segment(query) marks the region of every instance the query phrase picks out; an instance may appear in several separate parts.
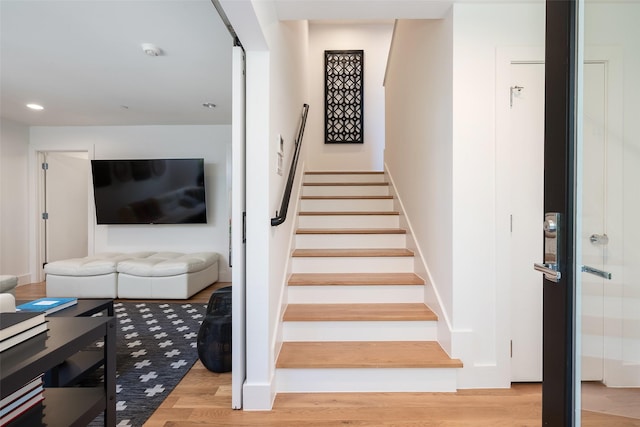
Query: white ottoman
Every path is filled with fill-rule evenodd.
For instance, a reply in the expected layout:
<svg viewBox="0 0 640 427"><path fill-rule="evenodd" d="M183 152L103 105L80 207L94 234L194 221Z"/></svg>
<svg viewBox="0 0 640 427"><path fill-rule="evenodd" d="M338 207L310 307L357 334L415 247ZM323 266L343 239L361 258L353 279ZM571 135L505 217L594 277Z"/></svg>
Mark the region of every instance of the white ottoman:
<svg viewBox="0 0 640 427"><path fill-rule="evenodd" d="M132 257L150 256L154 252L141 252L129 254L114 252L112 253L101 253L93 256L56 261L46 264L44 270L46 274L46 296L51 297L103 298L117 298L117 274L116 267L119 261Z"/></svg>
<svg viewBox="0 0 640 427"><path fill-rule="evenodd" d="M118 278L118 298L144 299L187 299L199 291L218 281L218 254L213 252L205 252L186 254L171 252L160 252L147 257L123 260L117 264Z"/></svg>
<svg viewBox="0 0 640 427"><path fill-rule="evenodd" d="M9 293L15 297L15 289L18 283L18 277L11 275L0 275L0 293Z"/></svg>

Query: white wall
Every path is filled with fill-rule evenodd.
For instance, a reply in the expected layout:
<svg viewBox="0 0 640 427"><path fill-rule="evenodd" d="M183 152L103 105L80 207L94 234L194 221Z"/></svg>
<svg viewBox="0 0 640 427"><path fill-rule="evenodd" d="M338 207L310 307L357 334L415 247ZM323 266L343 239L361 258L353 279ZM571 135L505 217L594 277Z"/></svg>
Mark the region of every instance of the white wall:
<svg viewBox="0 0 640 427"><path fill-rule="evenodd" d="M498 226L505 227L509 224L496 224L496 188L500 183L496 183L496 52L499 47L512 46L544 46L545 10L543 2L519 4L454 4L453 111L453 247L454 351L464 357L465 369L460 379L461 386L508 386L510 377L509 361L508 302L503 299L509 292L508 284L497 285L496 272L504 267L496 255L496 232Z"/></svg>
<svg viewBox="0 0 640 427"><path fill-rule="evenodd" d="M119 126L97 127L31 127L30 148L33 159L38 151L68 151L79 150L88 151L91 158L100 159L151 158L170 158L191 157L204 158L207 196L207 224L170 225L95 225L95 216L90 223L91 233L95 235L93 252L116 251L129 252L145 250L160 250L184 252L213 251L221 255L220 281L231 281L231 276L228 264L229 236L229 184L227 180L227 156L231 140L230 125L215 126ZM93 213L93 195L89 194L90 209ZM35 203L35 189L31 189L31 201Z"/></svg>
<svg viewBox="0 0 640 427"><path fill-rule="evenodd" d="M243 407L248 410L271 409L275 395L274 388L275 360L281 344L281 334L278 328L286 295L286 279L289 274L289 256L292 244L292 230L295 223L297 192L292 193L287 220L279 227L270 227L270 220L279 208L284 189L303 102L308 104L306 63L308 43L308 27L306 22L278 22L273 1L253 1L249 2L223 1L223 6L246 51L247 82L246 193L247 202L246 291L247 378L243 390ZM284 137L285 169L283 176L276 174L278 135ZM302 153L294 188L298 186L304 168Z"/></svg>
<svg viewBox="0 0 640 427"><path fill-rule="evenodd" d="M453 313L452 204L452 84L453 21L450 13L444 20L401 20L396 24L385 82L386 96L386 140L385 163L411 227L420 257L429 269L429 273L420 271L440 297L441 308L432 305L433 309L441 311L439 318L445 323ZM447 351L451 352L450 341L441 333L439 339Z"/></svg>
<svg viewBox="0 0 640 427"><path fill-rule="evenodd" d="M392 144L410 144L410 151L419 159L412 160L406 152L401 162L397 149L389 144L395 136L389 129L385 159L391 175L397 183L400 198L406 206L408 219L416 233L417 244L429 268L452 330L451 354L463 360L464 368L459 375L458 387L508 387L510 382L508 310L509 283L497 283L497 271L504 266L496 256L496 189L505 185L496 181L496 52L502 46L542 46L544 42L544 2L519 4L512 3L480 4L455 3L449 18L451 54L437 51L439 43L432 47L431 57L410 59L408 52L404 68L427 67L420 73L428 78L441 81L445 88L417 79L406 83L408 91L412 84L418 92L408 100L437 95L439 102L411 104L413 129L405 131L423 138L420 142L403 139ZM415 22L410 25L432 25L431 32L415 33L422 38L415 41L414 53L434 42L436 24L419 24ZM426 131L417 126L423 121L440 117L440 123L432 123ZM423 169L403 166L424 163ZM452 81L446 79L447 69L452 71ZM451 94L446 93L447 84L451 85ZM452 61L448 69L443 61ZM431 175L424 169L434 168ZM387 104L387 110L396 108ZM416 199L427 198L426 203Z"/></svg>
<svg viewBox="0 0 640 427"><path fill-rule="evenodd" d="M29 218L35 218L36 213L30 211L28 181L28 154L29 128L21 124L4 119L0 119L0 274L14 275L19 277L19 284L30 283L31 276L29 266Z"/></svg>
<svg viewBox="0 0 640 427"><path fill-rule="evenodd" d="M309 117L305 134L306 160L309 170L383 170L383 152L385 144L385 128L384 115L385 109L383 81L393 26L392 24L314 24L309 25L309 82L310 104ZM324 50L359 50L364 50L364 144L324 144Z"/></svg>

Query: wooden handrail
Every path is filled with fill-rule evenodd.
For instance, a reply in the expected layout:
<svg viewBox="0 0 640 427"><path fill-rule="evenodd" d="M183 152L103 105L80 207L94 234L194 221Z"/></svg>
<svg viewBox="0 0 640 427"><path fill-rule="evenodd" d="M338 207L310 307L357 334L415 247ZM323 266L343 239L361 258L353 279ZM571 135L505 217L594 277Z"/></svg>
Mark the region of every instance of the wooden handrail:
<svg viewBox="0 0 640 427"><path fill-rule="evenodd" d="M307 119L309 104L303 104L301 119L299 128L295 143L295 151L292 159L288 177L280 208L279 213L276 210L276 216L271 219L271 226L277 226L283 223L286 219L289 204L298 160Z"/></svg>

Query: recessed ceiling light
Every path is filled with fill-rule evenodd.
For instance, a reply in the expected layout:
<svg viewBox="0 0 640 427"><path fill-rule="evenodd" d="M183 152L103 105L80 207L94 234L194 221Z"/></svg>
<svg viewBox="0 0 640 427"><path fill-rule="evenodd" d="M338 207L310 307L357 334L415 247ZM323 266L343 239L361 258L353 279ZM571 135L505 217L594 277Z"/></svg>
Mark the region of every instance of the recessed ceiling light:
<svg viewBox="0 0 640 427"><path fill-rule="evenodd" d="M202 103L203 107L212 109L215 108L216 108L216 104L209 102L205 103Z"/></svg>
<svg viewBox="0 0 640 427"><path fill-rule="evenodd" d="M141 46L145 54L152 57L161 56L163 53L162 49L161 49L157 46L151 43L143 43Z"/></svg>
<svg viewBox="0 0 640 427"><path fill-rule="evenodd" d="M27 107L33 110L37 110L39 111L44 109L44 107L38 104L32 103L28 103L30 104L26 104Z"/></svg>

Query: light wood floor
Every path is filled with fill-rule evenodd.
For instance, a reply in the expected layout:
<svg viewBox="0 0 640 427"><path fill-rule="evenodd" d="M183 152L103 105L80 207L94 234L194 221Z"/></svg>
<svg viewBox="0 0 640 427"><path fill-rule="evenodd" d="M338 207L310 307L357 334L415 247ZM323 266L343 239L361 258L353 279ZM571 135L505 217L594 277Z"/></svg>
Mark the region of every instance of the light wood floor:
<svg viewBox="0 0 640 427"><path fill-rule="evenodd" d="M360 426L450 427L459 426L541 426L541 384L515 384L509 389L473 390L461 390L455 393L410 393L278 394L272 412L231 410L231 373L219 374L210 372L198 361L144 426L155 427L255 426L301 427ZM640 420L602 413L583 410L583 427L613 427L640 426ZM44 287L41 283L17 287L17 299L31 299L44 296ZM206 303L212 291L229 283L219 283L194 296L190 301ZM613 404L598 400L598 411L606 412ZM634 392L634 398L622 403L635 408L640 402Z"/></svg>

